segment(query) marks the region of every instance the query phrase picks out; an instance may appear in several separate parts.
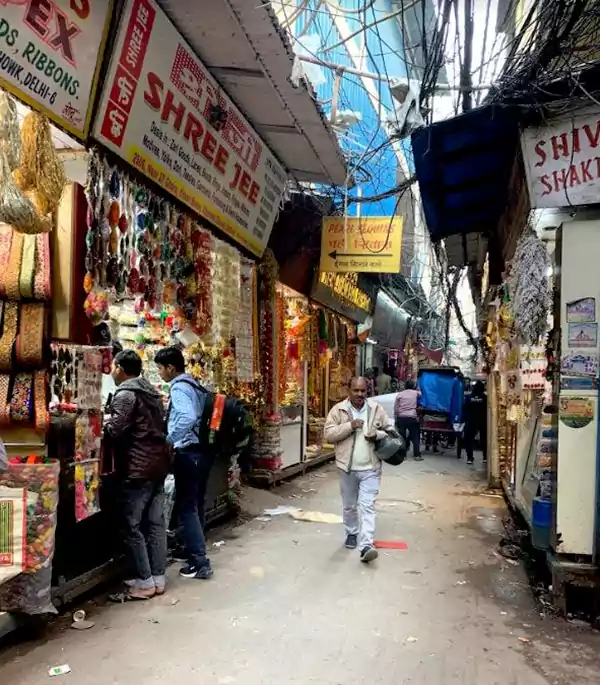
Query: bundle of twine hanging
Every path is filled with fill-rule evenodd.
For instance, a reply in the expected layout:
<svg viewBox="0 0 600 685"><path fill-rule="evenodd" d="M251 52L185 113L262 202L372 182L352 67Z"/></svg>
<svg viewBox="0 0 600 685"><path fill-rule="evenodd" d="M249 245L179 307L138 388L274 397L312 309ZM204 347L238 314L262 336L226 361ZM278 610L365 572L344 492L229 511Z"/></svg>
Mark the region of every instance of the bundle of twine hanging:
<svg viewBox="0 0 600 685"><path fill-rule="evenodd" d="M5 223L24 233L39 233L39 218L32 203L19 189L15 183L5 152L1 150L0 155L0 222Z"/></svg>
<svg viewBox="0 0 600 685"><path fill-rule="evenodd" d="M17 107L15 100L9 94L4 91L0 90L0 149L6 156L8 164L11 170L15 168L20 164L21 145Z"/></svg>
<svg viewBox="0 0 600 685"><path fill-rule="evenodd" d="M65 174L63 165L56 152L54 147L49 123L46 117L36 112L32 112L24 118L21 130L21 139L22 143L21 164L14 172L15 182L31 199L35 207L45 220L57 210L67 180Z"/></svg>

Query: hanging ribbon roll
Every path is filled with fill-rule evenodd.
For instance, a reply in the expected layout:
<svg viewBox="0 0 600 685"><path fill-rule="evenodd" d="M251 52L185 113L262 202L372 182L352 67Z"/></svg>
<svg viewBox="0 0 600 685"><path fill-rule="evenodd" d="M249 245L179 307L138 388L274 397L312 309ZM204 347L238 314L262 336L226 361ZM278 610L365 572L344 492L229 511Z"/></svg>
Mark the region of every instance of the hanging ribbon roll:
<svg viewBox="0 0 600 685"><path fill-rule="evenodd" d="M17 333L18 317L18 305L14 302L6 302L4 308L2 335L0 338L0 371L5 372L10 371L12 366L12 351Z"/></svg>
<svg viewBox="0 0 600 685"><path fill-rule="evenodd" d="M48 234L38 234L36 237L36 259L33 295L36 300L41 301L47 301L51 299L51 283L50 260L50 239Z"/></svg>
<svg viewBox="0 0 600 685"><path fill-rule="evenodd" d="M12 300L20 300L20 284L21 270L23 255L24 238L23 234L13 231L10 254L4 280L4 288L7 299Z"/></svg>
<svg viewBox="0 0 600 685"><path fill-rule="evenodd" d="M23 236L23 248L19 282L19 289L21 297L27 299L32 299L34 292L34 282L36 266L36 235L27 234Z"/></svg>
<svg viewBox="0 0 600 685"><path fill-rule="evenodd" d="M30 367L38 367L43 364L43 348L45 311L43 303L23 303L20 308L20 315L19 334L16 341L16 359L19 364Z"/></svg>
<svg viewBox="0 0 600 685"><path fill-rule="evenodd" d="M6 284L6 274L10 258L13 232L12 227L6 224L0 224L0 297L4 297L6 294L5 288Z"/></svg>
<svg viewBox="0 0 600 685"><path fill-rule="evenodd" d="M6 374L0 374L0 427L4 427L8 425L10 421L9 404L10 380L10 375Z"/></svg>
<svg viewBox="0 0 600 685"><path fill-rule="evenodd" d="M46 371L36 371L34 375L34 400L35 426L37 430L46 431L49 424L49 414L47 408L47 394L46 390L47 386L46 379Z"/></svg>
<svg viewBox="0 0 600 685"><path fill-rule="evenodd" d="M31 422L33 418L33 375L30 373L18 373L14 378L10 401L10 418L11 422Z"/></svg>

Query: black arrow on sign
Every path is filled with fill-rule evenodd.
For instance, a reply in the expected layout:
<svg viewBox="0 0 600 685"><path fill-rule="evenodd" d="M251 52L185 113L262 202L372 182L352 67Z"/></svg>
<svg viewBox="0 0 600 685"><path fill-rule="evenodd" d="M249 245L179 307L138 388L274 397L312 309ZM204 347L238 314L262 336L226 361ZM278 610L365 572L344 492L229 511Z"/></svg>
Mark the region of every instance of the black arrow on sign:
<svg viewBox="0 0 600 685"><path fill-rule="evenodd" d="M373 258L378 257L383 258L387 257L391 257L394 255L388 254L372 253L372 255L367 255L363 253L340 253L335 250L329 253L329 257L335 260L339 257L363 257L372 256Z"/></svg>

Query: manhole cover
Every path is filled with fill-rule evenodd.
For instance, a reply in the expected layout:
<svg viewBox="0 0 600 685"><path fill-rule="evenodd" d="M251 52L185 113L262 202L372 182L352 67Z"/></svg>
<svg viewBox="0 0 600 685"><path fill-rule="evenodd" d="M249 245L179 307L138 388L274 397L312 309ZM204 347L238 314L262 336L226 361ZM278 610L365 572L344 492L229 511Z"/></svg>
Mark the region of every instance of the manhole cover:
<svg viewBox="0 0 600 685"><path fill-rule="evenodd" d="M382 498L377 501L377 508L383 510L391 510L412 513L423 511L425 507L423 504L417 501L400 499Z"/></svg>

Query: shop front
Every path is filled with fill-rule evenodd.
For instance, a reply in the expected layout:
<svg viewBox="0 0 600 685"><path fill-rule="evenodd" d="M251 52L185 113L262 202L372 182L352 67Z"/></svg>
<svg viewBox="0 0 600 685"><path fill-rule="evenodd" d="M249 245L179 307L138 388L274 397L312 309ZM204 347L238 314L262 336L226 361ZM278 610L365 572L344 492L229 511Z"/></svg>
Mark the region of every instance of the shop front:
<svg viewBox="0 0 600 685"><path fill-rule="evenodd" d="M61 263L57 258L57 236L68 222L72 184L63 163L65 151L74 157L81 153L90 128L92 109L109 22L111 2L101 0L92 6L72 8L53 16L36 3L8 3L0 12L3 25L11 29L12 47L9 62L0 77L0 173L3 179L0 206L0 304L2 335L0 371L1 403L0 432L7 451L8 463L0 463L0 540L0 634L14 626L12 616L41 614L54 611L52 590L60 581L65 558L62 538L95 496L95 481L88 484L82 471L87 471L87 464L76 470L74 450L63 461L51 442L56 422L50 406L50 382L64 359L53 356L56 350L49 344L57 335L56 314L64 300L60 277ZM84 391L75 375L68 375L69 395L90 393L90 400L97 388L91 386ZM57 20L68 15L70 31L57 31ZM82 377L91 371L79 356L76 360ZM51 46L44 40L49 29L57 34ZM78 540L69 540L73 551Z"/></svg>
<svg viewBox="0 0 600 685"><path fill-rule="evenodd" d="M135 350L143 357L145 376L167 397L153 361L156 351L172 343L184 348L191 373L218 396L234 396L245 404L255 429L269 424L277 394L274 359L262 342L274 330L263 313L275 299L268 275L270 258L262 259L289 177L279 158L292 159L288 144L278 139L278 158L232 102L154 0L126 0L114 16L112 2L92 3L72 3L64 10L73 30L58 31L52 45L43 40L59 13L50 15L37 3L10 3L0 10L1 22L15 29L15 49L0 79L0 170L3 192L0 204L0 313L2 320L0 384L5 409L0 421L9 461L0 465L0 506L12 514L1 521L0 539L10 542L9 549L0 548L0 612L45 613L114 573L119 555L112 460L103 439L104 411L112 389L109 376L114 342ZM333 135L320 118L321 126L310 127L326 160L308 159L317 148L309 145L302 163L306 181L328 182L346 173ZM237 454L231 453L214 467L207 499L210 517L235 507L240 483ZM111 55L104 56L107 35L111 35Z"/></svg>
<svg viewBox="0 0 600 685"><path fill-rule="evenodd" d="M271 295L265 292L261 298L261 355L272 361L266 366L272 370L264 376L265 396L270 407L253 447L252 478L259 482L272 482L288 476L309 463L316 464L332 457L332 447L322 443L325 419L330 408L347 395L349 382L357 369L357 321L366 319L372 307L370 295L359 287L357 275L321 274L311 290L304 286L304 294L279 281L279 268L271 254L271 266L267 269L261 266L262 280L273 281L265 290L272 292L272 305L268 305ZM297 279L295 284L302 287L302 281Z"/></svg>

